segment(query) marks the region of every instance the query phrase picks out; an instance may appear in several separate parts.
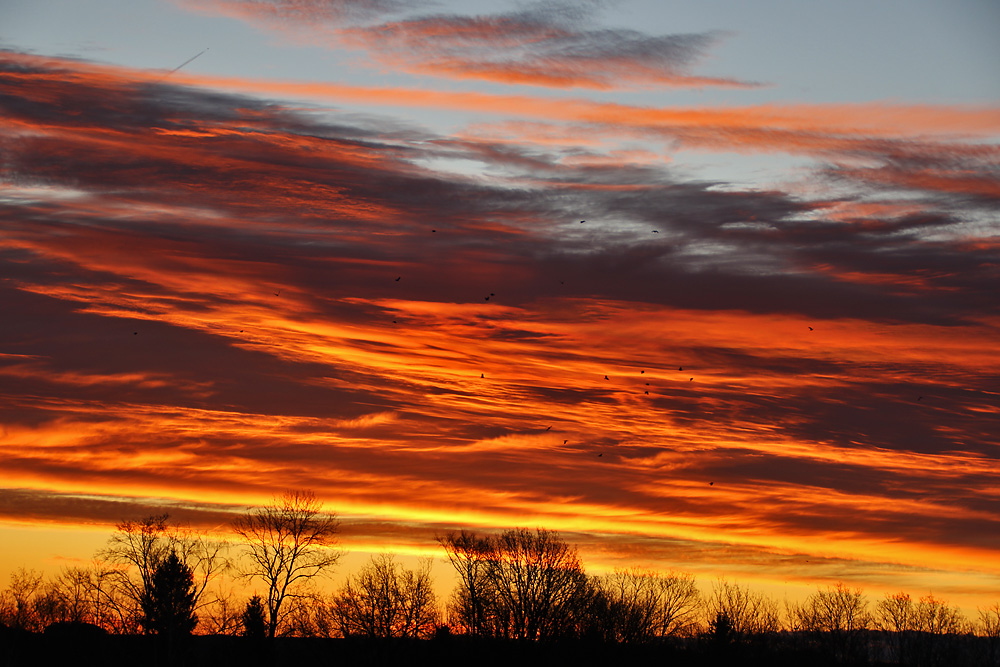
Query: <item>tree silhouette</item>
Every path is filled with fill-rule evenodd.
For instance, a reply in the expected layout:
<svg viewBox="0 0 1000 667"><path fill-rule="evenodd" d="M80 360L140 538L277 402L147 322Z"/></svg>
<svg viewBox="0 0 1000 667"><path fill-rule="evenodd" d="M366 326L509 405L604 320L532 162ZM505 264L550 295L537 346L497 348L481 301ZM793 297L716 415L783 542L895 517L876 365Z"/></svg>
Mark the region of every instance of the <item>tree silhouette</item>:
<svg viewBox="0 0 1000 667"><path fill-rule="evenodd" d="M674 573L662 574L655 571L634 568L619 570L594 580L596 591L602 601L599 607L591 610L605 639L617 642L641 642L672 635L690 634L696 625L701 607L701 598L692 575Z"/></svg>
<svg viewBox="0 0 1000 667"><path fill-rule="evenodd" d="M263 603L259 595L254 595L247 603L245 608L241 616L241 623L243 627L243 636L254 638L262 638L266 636L267 632L267 625Z"/></svg>
<svg viewBox="0 0 1000 667"><path fill-rule="evenodd" d="M438 538L459 578L459 583L452 600L453 615L471 636L490 635L487 614L487 604L491 597L491 585L488 577L489 565L488 556L490 548L490 539L465 530L458 533L454 533Z"/></svg>
<svg viewBox="0 0 1000 667"><path fill-rule="evenodd" d="M312 491L288 491L269 506L248 508L246 513L234 521L234 532L243 539L249 563L240 571L248 579L261 579L267 587L267 636L273 639L286 611L282 608L286 599L296 597L301 586L316 577L327 573L339 560L341 554L330 549L340 525L334 516L321 511L321 506Z"/></svg>
<svg viewBox="0 0 1000 667"><path fill-rule="evenodd" d="M846 584L841 582L812 594L803 603L789 606L789 616L796 629L810 634L817 643L838 660L846 662L861 661L866 649L866 632L872 625L872 616L868 610L868 602L860 589L851 590Z"/></svg>
<svg viewBox="0 0 1000 667"><path fill-rule="evenodd" d="M356 575L346 581L335 602L336 613L343 636L356 635L385 638L400 637L423 638L430 637L435 632L438 617L429 561L424 561L419 570L408 570L396 563L390 553L371 557L371 562Z"/></svg>
<svg viewBox="0 0 1000 667"><path fill-rule="evenodd" d="M512 529L495 536L481 537L471 533L452 534L440 540L459 576L460 582L452 606L457 621L466 627L490 636L520 639L551 639L578 633L580 619L591 603L592 591L576 551L554 532L545 530Z"/></svg>
<svg viewBox="0 0 1000 667"><path fill-rule="evenodd" d="M170 552L159 564L152 573L149 585L142 595L141 602L142 617L140 622L146 632L174 638L192 633L197 623L197 616L195 612L196 594L192 569L184 564L175 552Z"/></svg>
<svg viewBox="0 0 1000 667"><path fill-rule="evenodd" d="M746 587L723 580L719 580L706 600L705 611L707 617L717 624L723 624L712 628L713 636L725 635L735 642L744 642L762 635L779 631L781 627L777 604L770 598ZM720 629L725 629L723 634Z"/></svg>
<svg viewBox="0 0 1000 667"><path fill-rule="evenodd" d="M169 524L169 515L165 513L143 517L138 520L125 520L118 524L106 547L96 554L113 566L101 571L100 594L107 612L119 619L117 623L123 631L134 631L136 624L141 624L142 600L148 597L153 573L170 553L175 554L180 562L188 567L193 576L196 607L204 603L203 598L211 581L217 578L228 565L224 555L226 544Z"/></svg>

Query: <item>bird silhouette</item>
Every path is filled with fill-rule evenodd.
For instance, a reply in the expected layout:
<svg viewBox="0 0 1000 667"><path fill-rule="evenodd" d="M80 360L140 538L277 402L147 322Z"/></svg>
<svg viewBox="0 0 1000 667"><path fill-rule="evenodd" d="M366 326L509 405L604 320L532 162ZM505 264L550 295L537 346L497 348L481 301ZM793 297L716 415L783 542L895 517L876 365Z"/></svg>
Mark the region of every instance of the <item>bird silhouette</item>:
<svg viewBox="0 0 1000 667"><path fill-rule="evenodd" d="M278 290L280 291L274 293L275 296L280 296L281 290Z"/></svg>
<svg viewBox="0 0 1000 667"><path fill-rule="evenodd" d="M395 281L398 282L401 280L401 276L400 276L396 278Z"/></svg>
<svg viewBox="0 0 1000 667"><path fill-rule="evenodd" d="M693 381L693 377L692 377L688 379L690 380L688 381Z"/></svg>
<svg viewBox="0 0 1000 667"><path fill-rule="evenodd" d="M564 445L568 443L568 440L564 440Z"/></svg>
<svg viewBox="0 0 1000 667"><path fill-rule="evenodd" d="M918 397L917 402L922 401L923 396L919 396L921 397Z"/></svg>
<svg viewBox="0 0 1000 667"><path fill-rule="evenodd" d="M808 327L810 331L813 331L814 330L813 327L809 326L811 327Z"/></svg>
<svg viewBox="0 0 1000 667"><path fill-rule="evenodd" d="M596 456L601 457L603 456L603 453L600 453Z"/></svg>
<svg viewBox="0 0 1000 667"><path fill-rule="evenodd" d="M605 380L609 380L608 376L606 374L604 377Z"/></svg>
<svg viewBox="0 0 1000 667"><path fill-rule="evenodd" d="M488 296L486 296L485 299L485 301L489 301L490 297Z"/></svg>
<svg viewBox="0 0 1000 667"><path fill-rule="evenodd" d="M644 374L644 372L646 371L642 370L641 369L640 374Z"/></svg>
<svg viewBox="0 0 1000 667"><path fill-rule="evenodd" d="M678 370L679 371L683 371L683 367L679 367Z"/></svg>
<svg viewBox="0 0 1000 667"><path fill-rule="evenodd" d="M582 220L581 219L580 224L584 224L585 222L586 221Z"/></svg>
<svg viewBox="0 0 1000 667"><path fill-rule="evenodd" d="M652 233L659 233L658 230L652 230Z"/></svg>
<svg viewBox="0 0 1000 667"><path fill-rule="evenodd" d="M648 395L649 393L649 392L647 389L644 393L646 394L644 395Z"/></svg>
<svg viewBox="0 0 1000 667"><path fill-rule="evenodd" d="M550 426L549 426L544 430L548 431L552 428L551 424Z"/></svg>
<svg viewBox="0 0 1000 667"><path fill-rule="evenodd" d="M481 378L484 378L484 374L481 373Z"/></svg>
<svg viewBox="0 0 1000 667"><path fill-rule="evenodd" d="M137 335L138 332L133 332L133 335Z"/></svg>
<svg viewBox="0 0 1000 667"><path fill-rule="evenodd" d="M714 482L710 482L709 484L710 486L714 486Z"/></svg>

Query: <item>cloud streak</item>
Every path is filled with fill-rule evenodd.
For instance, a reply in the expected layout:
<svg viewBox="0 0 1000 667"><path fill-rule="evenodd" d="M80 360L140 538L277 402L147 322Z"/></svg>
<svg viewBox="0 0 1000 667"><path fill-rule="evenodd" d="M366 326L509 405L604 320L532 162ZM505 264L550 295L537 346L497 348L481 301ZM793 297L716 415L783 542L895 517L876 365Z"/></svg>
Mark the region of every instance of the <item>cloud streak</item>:
<svg viewBox="0 0 1000 667"><path fill-rule="evenodd" d="M884 107L882 117L867 115L874 107L651 109L526 97L504 137L486 126L444 136L385 117L300 110L234 92L243 82L198 79L178 73L171 85L158 84L146 73L7 53L0 69L0 104L5 114L0 298L18 317L4 327L0 363L0 463L5 471L6 517L65 518L65 494L164 497L214 511L267 499L277 487L313 487L333 508L370 526L361 543L397 526L416 542L449 527L545 525L590 542L607 564L631 553L675 554L680 543L717 564L783 577L803 553L862 580L878 569L964 567L991 587L996 582L998 376L997 243L985 216L995 213L996 113L988 109ZM682 177L668 160L631 159L598 143L619 122L623 131L716 151L731 136L747 151L787 151L816 160L806 185L765 190ZM414 104L409 92L328 86L308 88L335 100ZM485 108L514 98L457 94L431 103ZM117 520L121 505L102 501L87 509L89 520ZM457 159L484 165L479 176L434 167ZM257 82L259 94L307 90Z"/></svg>
<svg viewBox="0 0 1000 667"><path fill-rule="evenodd" d="M217 0L191 9L238 17L269 29L309 36L325 46L361 50L385 69L449 78L546 87L608 90L657 86L750 88L761 84L728 78L700 76L688 72L722 36L719 32L652 36L634 30L594 28L591 20L600 3L538 2L513 12L478 15L451 13L425 14L381 21L393 15L422 9L425 3L249 1Z"/></svg>

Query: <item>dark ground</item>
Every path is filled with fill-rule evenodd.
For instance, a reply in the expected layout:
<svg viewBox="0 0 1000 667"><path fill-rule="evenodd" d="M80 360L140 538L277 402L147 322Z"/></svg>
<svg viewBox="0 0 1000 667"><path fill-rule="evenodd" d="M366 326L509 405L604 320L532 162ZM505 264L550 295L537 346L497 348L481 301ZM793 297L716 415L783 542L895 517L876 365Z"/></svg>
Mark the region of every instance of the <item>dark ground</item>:
<svg viewBox="0 0 1000 667"><path fill-rule="evenodd" d="M851 661L827 647L791 635L775 636L755 645L712 644L704 638L651 644L618 645L580 640L557 642L524 642L476 639L460 636L447 636L430 640L406 640L283 638L271 640L221 636L192 636L172 643L155 636L101 634L94 626L34 634L0 627L0 667L198 667L300 667L351 666L516 667L583 665L682 667L833 667L837 665L872 665L878 667L896 663L871 661L871 655ZM974 667L1000 664L1000 648L984 638L969 638L937 650L915 652L905 664L923 667Z"/></svg>
<svg viewBox="0 0 1000 667"><path fill-rule="evenodd" d="M815 651L763 651L745 648L699 646L681 647L666 645L614 645L581 641L544 643L479 640L457 637L429 640L389 640L280 638L272 641L220 636L194 636L173 644L151 636L107 636L73 637L23 633L7 633L0 640L0 667L44 667L48 665L71 667L122 667L136 665L143 667L200 667L341 666L360 667L382 665L451 667L518 667L580 665L711 667L715 665L823 667L834 664Z"/></svg>

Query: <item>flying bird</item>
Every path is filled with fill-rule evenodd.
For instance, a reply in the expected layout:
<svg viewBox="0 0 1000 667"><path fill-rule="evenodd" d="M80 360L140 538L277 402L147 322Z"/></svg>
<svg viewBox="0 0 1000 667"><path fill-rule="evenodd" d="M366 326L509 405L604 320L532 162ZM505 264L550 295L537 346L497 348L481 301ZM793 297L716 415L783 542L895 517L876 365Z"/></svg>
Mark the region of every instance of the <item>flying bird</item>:
<svg viewBox="0 0 1000 667"><path fill-rule="evenodd" d="M658 230L652 230L652 233L659 233Z"/></svg>
<svg viewBox="0 0 1000 667"><path fill-rule="evenodd" d="M544 430L548 431L552 428L551 424L550 426L549 426Z"/></svg>
<svg viewBox="0 0 1000 667"><path fill-rule="evenodd" d="M678 370L679 371L683 371L683 367L679 367Z"/></svg>
<svg viewBox="0 0 1000 667"><path fill-rule="evenodd" d="M484 378L484 374L482 372L481 374L481 378Z"/></svg>
<svg viewBox="0 0 1000 667"><path fill-rule="evenodd" d="M396 283L397 282L401 280L401 276L400 276L395 279Z"/></svg>
<svg viewBox="0 0 1000 667"><path fill-rule="evenodd" d="M710 486L714 486L714 482L710 482L709 484Z"/></svg>
<svg viewBox="0 0 1000 667"><path fill-rule="evenodd" d="M596 456L601 457L603 456L603 453L600 453Z"/></svg>
<svg viewBox="0 0 1000 667"><path fill-rule="evenodd" d="M568 440L564 440L564 445L568 443Z"/></svg>
<svg viewBox="0 0 1000 667"><path fill-rule="evenodd" d="M608 376L606 374L604 377L605 380L609 380Z"/></svg>
<svg viewBox="0 0 1000 667"><path fill-rule="evenodd" d="M810 331L813 331L814 330L813 327L809 326L811 327L808 327Z"/></svg>
<svg viewBox="0 0 1000 667"><path fill-rule="evenodd" d="M582 220L581 219L580 224L584 224L585 222L586 221Z"/></svg>

